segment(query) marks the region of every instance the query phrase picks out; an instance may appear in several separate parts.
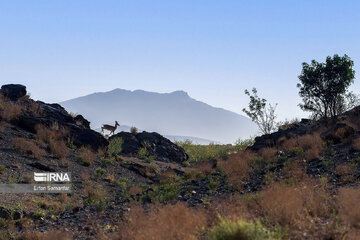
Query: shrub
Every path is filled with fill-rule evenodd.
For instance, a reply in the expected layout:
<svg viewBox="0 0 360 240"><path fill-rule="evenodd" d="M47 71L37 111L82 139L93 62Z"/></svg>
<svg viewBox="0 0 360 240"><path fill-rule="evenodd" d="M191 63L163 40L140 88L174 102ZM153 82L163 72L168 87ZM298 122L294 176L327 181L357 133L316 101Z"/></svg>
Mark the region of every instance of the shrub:
<svg viewBox="0 0 360 240"><path fill-rule="evenodd" d="M58 158L61 159L65 158L68 154L69 151L64 141L60 140L52 140L51 138L49 145L50 150L53 155Z"/></svg>
<svg viewBox="0 0 360 240"><path fill-rule="evenodd" d="M308 160L311 160L315 158L319 158L320 154L323 149L324 142L321 138L319 134L308 134L303 136L291 138L287 140L283 141L282 145L281 143L281 148L286 152L290 153L294 151L295 148L297 150L295 151L300 151L301 148L303 152L303 156Z"/></svg>
<svg viewBox="0 0 360 240"><path fill-rule="evenodd" d="M339 213L342 220L346 223L354 227L359 228L360 228L360 207L358 201L359 203L360 195L360 189L358 188L341 188L339 191L338 201L339 209Z"/></svg>
<svg viewBox="0 0 360 240"><path fill-rule="evenodd" d="M283 122L279 122L278 125L279 130L282 129L280 130L285 130L290 128L299 123L300 122L299 119L296 118L291 120L286 120Z"/></svg>
<svg viewBox="0 0 360 240"><path fill-rule="evenodd" d="M132 127L131 126L130 131L133 135L136 135L138 133L138 129L136 127Z"/></svg>
<svg viewBox="0 0 360 240"><path fill-rule="evenodd" d="M3 174L5 170L5 166L4 165L0 165L0 174Z"/></svg>
<svg viewBox="0 0 360 240"><path fill-rule="evenodd" d="M16 119L22 114L23 110L24 110L22 106L16 103L9 101L3 101L2 106L2 111L0 112L1 116L2 119L8 122L12 121L12 120Z"/></svg>
<svg viewBox="0 0 360 240"><path fill-rule="evenodd" d="M120 178L114 181L114 184L124 190L126 190L127 189L129 184L130 184L130 180L122 177L120 177Z"/></svg>
<svg viewBox="0 0 360 240"><path fill-rule="evenodd" d="M280 183L275 183L271 185L266 189L260 193L259 202L261 210L267 219L275 223L285 226L289 225L290 226L299 227L308 224L312 224L307 219L314 217L325 217L329 212L329 200L330 198L325 188L321 187L322 185L318 183L309 181L311 182L296 186L291 186Z"/></svg>
<svg viewBox="0 0 360 240"><path fill-rule="evenodd" d="M41 143L51 144L50 143L51 141L60 140L58 141L63 141L70 138L69 137L70 133L69 134L69 129L59 126L56 122L49 127L40 124L36 126L36 134L37 140Z"/></svg>
<svg viewBox="0 0 360 240"><path fill-rule="evenodd" d="M108 148L108 152L110 156L115 156L119 154L120 152L121 154L122 149L123 139L119 137L115 137L117 138L112 138L109 143Z"/></svg>
<svg viewBox="0 0 360 240"><path fill-rule="evenodd" d="M104 167L108 167L112 165L113 165L114 161L112 159L108 158L101 158L101 165Z"/></svg>
<svg viewBox="0 0 360 240"><path fill-rule="evenodd" d="M36 143L30 140L26 140L25 138L21 138L17 137L19 138L15 138L12 140L13 148L20 152L22 153L20 154L31 156L37 159L41 159L46 153L44 150L39 148L36 144Z"/></svg>
<svg viewBox="0 0 360 240"><path fill-rule="evenodd" d="M99 178L103 176L106 172L106 170L102 168L97 168L96 171L96 177Z"/></svg>
<svg viewBox="0 0 360 240"><path fill-rule="evenodd" d="M162 206L158 208L153 207L146 211L140 207L134 206L126 217L126 221L122 222L119 227L119 239L136 240L146 240L150 239L165 240L171 239L175 240L192 239L197 239L199 232L206 224L206 218L203 212L199 210L189 208L183 204L177 203L179 204Z"/></svg>
<svg viewBox="0 0 360 240"><path fill-rule="evenodd" d="M209 234L209 240L233 240L237 239L256 240L262 240L271 239L275 240L274 236L275 234L269 231L259 222L248 222L241 219L236 221L220 218L220 223L212 229Z"/></svg>
<svg viewBox="0 0 360 240"><path fill-rule="evenodd" d="M266 160L267 161L271 162L275 160L276 160L277 154L277 149L273 148L264 148L260 150L260 156Z"/></svg>
<svg viewBox="0 0 360 240"><path fill-rule="evenodd" d="M221 161L219 165L220 165L221 169L225 172L230 183L233 184L240 190L242 187L244 180L248 179L251 169L250 164L253 159L257 157L255 154L249 151L244 151L239 153L231 155L228 160L222 161Z"/></svg>
<svg viewBox="0 0 360 240"><path fill-rule="evenodd" d="M145 142L143 146L139 149L138 153L138 157L141 159L148 161L146 162L151 162L155 160L155 156L151 155L151 154L149 150L150 148L150 144L146 142Z"/></svg>
<svg viewBox="0 0 360 240"><path fill-rule="evenodd" d="M100 185L95 185L90 182L90 181L86 181L84 185L84 189L86 197L84 201L84 204L87 205L95 205L98 211L104 210L106 208L107 202L107 198L108 194L104 187Z"/></svg>
<svg viewBox="0 0 360 240"><path fill-rule="evenodd" d="M64 240L72 239L70 233L58 230L56 231L46 231L48 232L32 231L23 233L16 239L23 240L47 240L51 239Z"/></svg>
<svg viewBox="0 0 360 240"><path fill-rule="evenodd" d="M81 162L86 166L90 166L95 160L97 156L96 155L90 148L85 147L81 147L79 150L79 158L80 162Z"/></svg>

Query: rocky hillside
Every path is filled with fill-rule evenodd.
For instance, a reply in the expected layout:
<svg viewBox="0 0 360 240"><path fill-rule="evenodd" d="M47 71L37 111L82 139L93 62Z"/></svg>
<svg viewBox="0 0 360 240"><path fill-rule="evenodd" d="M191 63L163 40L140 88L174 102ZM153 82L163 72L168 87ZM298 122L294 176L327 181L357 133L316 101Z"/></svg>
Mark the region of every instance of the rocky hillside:
<svg viewBox="0 0 360 240"><path fill-rule="evenodd" d="M19 85L7 85L1 87L0 98L0 178L2 183L13 184L35 184L33 172L71 172L72 193L45 194L23 193L1 193L0 204L0 239L179 239L357 239L360 234L360 209L357 204L360 197L360 106L336 118L317 121L303 120L283 126L275 133L258 137L251 146L210 145L206 147L186 145L189 152L157 133L141 132L121 132L107 138L89 128L90 122L80 115L71 115L60 105L34 101L26 95L26 87Z"/></svg>

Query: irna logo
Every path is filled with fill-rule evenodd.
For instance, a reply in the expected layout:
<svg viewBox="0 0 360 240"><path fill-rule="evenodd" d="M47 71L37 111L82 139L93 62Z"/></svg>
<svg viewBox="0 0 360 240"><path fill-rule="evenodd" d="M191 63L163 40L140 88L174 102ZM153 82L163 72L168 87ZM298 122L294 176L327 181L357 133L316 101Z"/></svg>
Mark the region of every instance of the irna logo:
<svg viewBox="0 0 360 240"><path fill-rule="evenodd" d="M38 173L34 172L34 180L37 182L70 182L70 173Z"/></svg>

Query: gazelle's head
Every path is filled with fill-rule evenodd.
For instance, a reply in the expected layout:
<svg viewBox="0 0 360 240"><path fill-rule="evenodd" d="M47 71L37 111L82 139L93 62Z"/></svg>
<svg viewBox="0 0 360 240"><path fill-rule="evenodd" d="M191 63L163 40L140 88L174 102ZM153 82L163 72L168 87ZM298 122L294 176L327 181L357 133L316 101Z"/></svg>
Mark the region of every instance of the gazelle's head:
<svg viewBox="0 0 360 240"><path fill-rule="evenodd" d="M116 120L115 122L115 126L120 126L120 125Z"/></svg>

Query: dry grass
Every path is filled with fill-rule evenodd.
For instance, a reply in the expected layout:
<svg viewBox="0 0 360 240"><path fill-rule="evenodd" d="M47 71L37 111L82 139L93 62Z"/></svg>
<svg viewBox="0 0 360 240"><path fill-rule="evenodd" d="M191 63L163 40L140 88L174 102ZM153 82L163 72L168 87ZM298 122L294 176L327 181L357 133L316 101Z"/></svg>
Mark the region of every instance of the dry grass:
<svg viewBox="0 0 360 240"><path fill-rule="evenodd" d="M301 121L297 118L290 120L285 120L285 121L280 123L281 125L277 128L284 130L288 129L294 126L294 125L299 123Z"/></svg>
<svg viewBox="0 0 360 240"><path fill-rule="evenodd" d="M138 132L138 128L134 127L132 127L131 126L130 131L133 135L136 135Z"/></svg>
<svg viewBox="0 0 360 240"><path fill-rule="evenodd" d="M62 167L66 167L67 168L71 166L71 160L69 158L65 157L66 158L61 158L60 161L60 163Z"/></svg>
<svg viewBox="0 0 360 240"><path fill-rule="evenodd" d="M80 174L81 180L84 182L89 180L90 179L90 175L88 171L81 171Z"/></svg>
<svg viewBox="0 0 360 240"><path fill-rule="evenodd" d="M277 157L277 152L278 152L276 148L265 148L261 149L259 153L261 157L270 162L276 161Z"/></svg>
<svg viewBox="0 0 360 240"><path fill-rule="evenodd" d="M322 150L323 150L323 147L324 143L320 136L321 135L316 133L314 134L309 134L299 137L294 137L284 141L284 139L283 138L283 143L281 145L282 150L286 152L289 152L296 148L300 148L303 150L305 159L310 160L315 158L319 158Z"/></svg>
<svg viewBox="0 0 360 240"><path fill-rule="evenodd" d="M51 144L49 143L53 140L68 140L69 138L69 129L63 128L65 127L60 127L58 124L54 123L49 127L42 125L37 125L36 128L36 135L37 139L40 143Z"/></svg>
<svg viewBox="0 0 360 240"><path fill-rule="evenodd" d="M280 183L275 183L271 185L260 194L260 201L259 199L260 208L266 218L272 222L277 223L283 226L287 226L299 228L309 228L313 221L308 221L311 219L322 216L326 216L329 212L329 196L326 190L325 190L318 184L313 183L310 179L308 183L295 186L291 186Z"/></svg>
<svg viewBox="0 0 360 240"><path fill-rule="evenodd" d="M141 187L137 186L131 186L128 191L131 195L135 195L142 192L143 190Z"/></svg>
<svg viewBox="0 0 360 240"><path fill-rule="evenodd" d="M352 144L353 148L357 149L355 150L360 150L360 137L353 139Z"/></svg>
<svg viewBox="0 0 360 240"><path fill-rule="evenodd" d="M95 160L97 156L90 148L86 147L81 147L78 151L81 161L87 165L91 165Z"/></svg>
<svg viewBox="0 0 360 240"><path fill-rule="evenodd" d="M24 155L31 156L37 159L41 159L45 156L46 152L42 149L38 147L34 141L28 140L24 138L21 138L17 137L19 138L14 138L12 141L13 148L20 152L20 153Z"/></svg>
<svg viewBox="0 0 360 240"><path fill-rule="evenodd" d="M307 177L306 171L306 167L303 162L295 161L291 161L287 163L286 163L283 169L282 168L282 172L284 179L290 180L294 183L298 183L306 179Z"/></svg>
<svg viewBox="0 0 360 240"><path fill-rule="evenodd" d="M105 180L111 183L113 183L115 179L115 178L114 174L108 174L105 179L107 179Z"/></svg>
<svg viewBox="0 0 360 240"><path fill-rule="evenodd" d="M208 161L201 161L203 162L199 162L195 164L193 168L194 168L194 170L203 174L206 175L210 174L214 169L216 166L217 165L212 162Z"/></svg>
<svg viewBox="0 0 360 240"><path fill-rule="evenodd" d="M71 235L70 233L58 230L58 231L39 232L33 231L27 232L22 234L17 238L15 239L20 240L63 240L68 240L72 239Z"/></svg>
<svg viewBox="0 0 360 240"><path fill-rule="evenodd" d="M360 208L359 204L360 196L360 189L358 188L341 188L339 191L338 199L339 209L339 214L342 220L346 223L353 227L358 228L360 228Z"/></svg>
<svg viewBox="0 0 360 240"><path fill-rule="evenodd" d="M175 205L169 205L156 208L152 208L146 212L140 207L135 207L130 210L125 222L120 225L119 230L119 239L136 240L167 240L171 239L173 240L196 239L199 233L206 223L206 218L202 211L194 209L191 209L183 204L179 203Z"/></svg>
<svg viewBox="0 0 360 240"><path fill-rule="evenodd" d="M3 109L0 113L2 118L2 119L8 122L9 122L16 119L20 117L20 116L24 110L22 106L13 102L9 101L5 101L2 103Z"/></svg>
<svg viewBox="0 0 360 240"><path fill-rule="evenodd" d="M49 147L51 152L56 158L63 159L68 155L69 151L64 141L62 140L53 140L51 139L49 143Z"/></svg>
<svg viewBox="0 0 360 240"><path fill-rule="evenodd" d="M341 176L341 182L353 182L355 180L354 177L353 172L354 174L355 170L354 166L350 166L349 164L341 164L337 166L336 167L336 173Z"/></svg>
<svg viewBox="0 0 360 240"><path fill-rule="evenodd" d="M101 200L105 200L105 199L108 195L108 193L105 188L101 185L100 184L94 185L92 182L88 181L85 183L84 184L84 191L87 197L94 201Z"/></svg>
<svg viewBox="0 0 360 240"><path fill-rule="evenodd" d="M234 184L238 189L242 189L243 181L247 179L248 179L251 169L250 165L251 161L257 157L257 155L252 152L248 151L243 151L236 154L230 155L228 159L224 161L219 162L219 164L221 168L227 175L227 177L230 183Z"/></svg>

